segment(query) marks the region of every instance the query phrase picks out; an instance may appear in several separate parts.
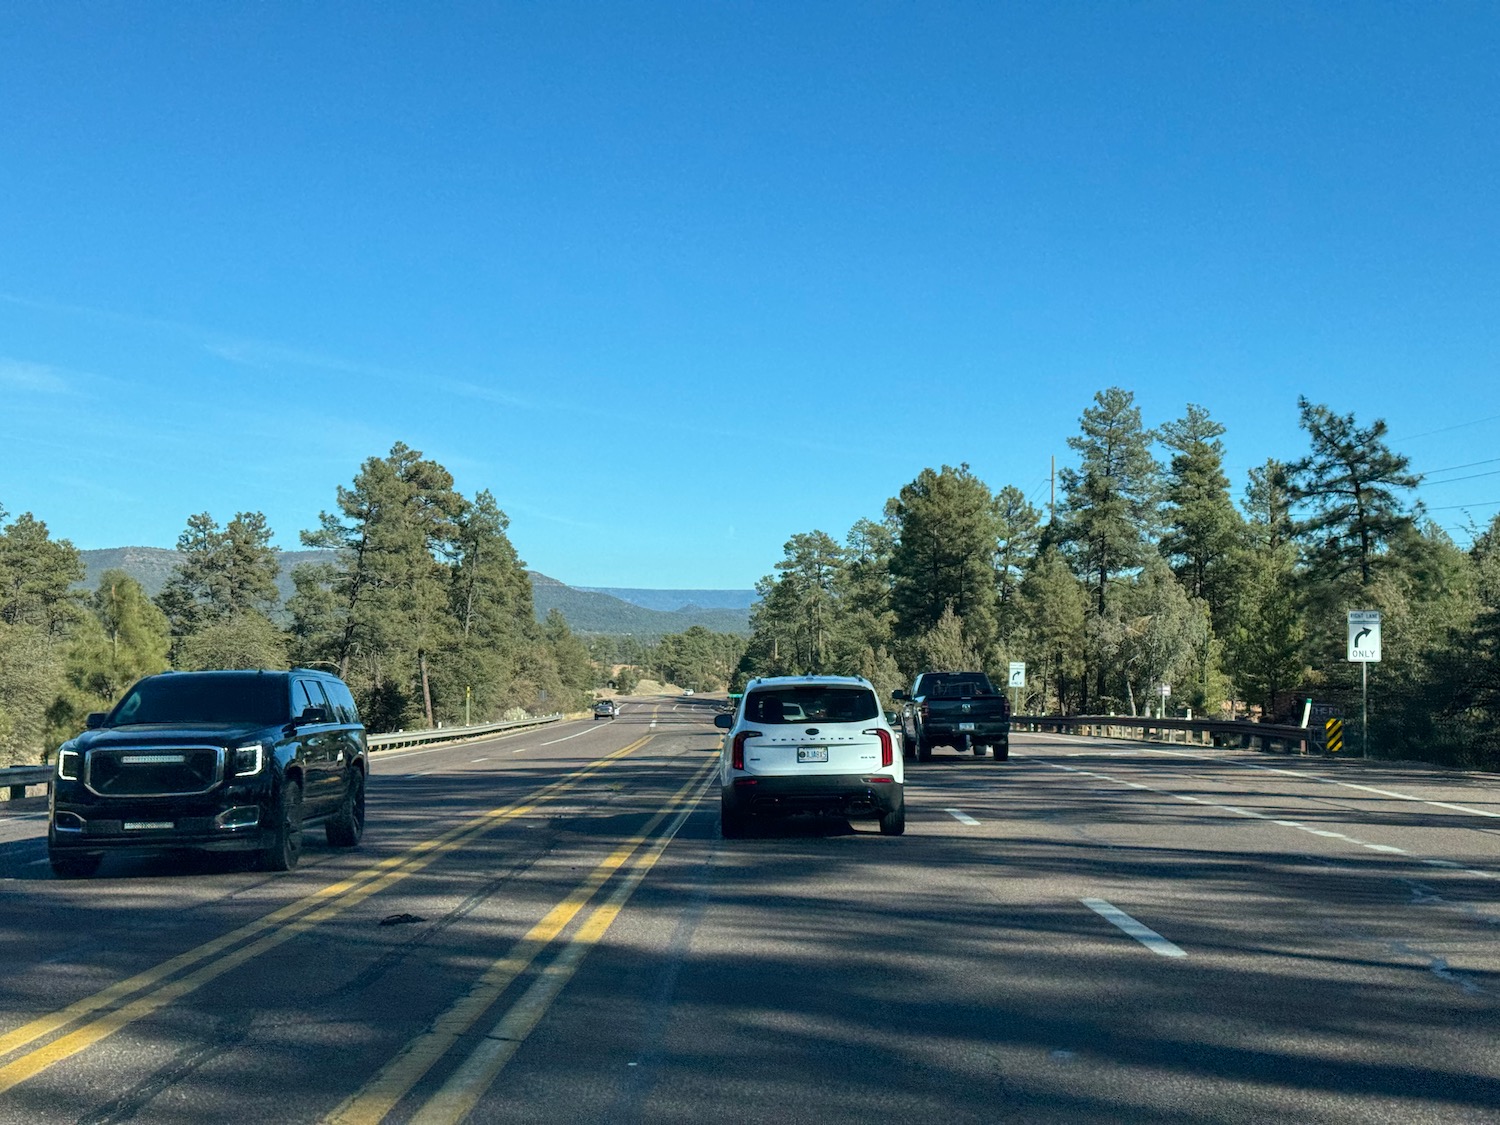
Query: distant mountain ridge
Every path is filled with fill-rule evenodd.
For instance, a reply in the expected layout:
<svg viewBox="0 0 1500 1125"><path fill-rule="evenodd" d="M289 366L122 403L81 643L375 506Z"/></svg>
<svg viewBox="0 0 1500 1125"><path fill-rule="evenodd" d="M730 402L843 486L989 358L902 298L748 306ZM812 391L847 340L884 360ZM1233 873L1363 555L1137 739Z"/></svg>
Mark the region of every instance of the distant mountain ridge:
<svg viewBox="0 0 1500 1125"><path fill-rule="evenodd" d="M543 621L552 608L558 609L575 632L655 637L679 632L698 624L715 631L749 634L749 605L754 601L754 591L718 590L666 590L575 588L538 572L530 571L536 618ZM179 553L172 548L124 547L79 552L86 569L84 585L93 590L104 571L118 568L138 580L152 598L158 594L179 565ZM280 551L280 572L277 583L283 603L294 591L290 572L297 564L326 560L327 552L312 550Z"/></svg>
<svg viewBox="0 0 1500 1125"><path fill-rule="evenodd" d="M672 612L690 608L747 610L758 600L754 589L653 589L584 587L574 586L575 590L604 594L647 609Z"/></svg>

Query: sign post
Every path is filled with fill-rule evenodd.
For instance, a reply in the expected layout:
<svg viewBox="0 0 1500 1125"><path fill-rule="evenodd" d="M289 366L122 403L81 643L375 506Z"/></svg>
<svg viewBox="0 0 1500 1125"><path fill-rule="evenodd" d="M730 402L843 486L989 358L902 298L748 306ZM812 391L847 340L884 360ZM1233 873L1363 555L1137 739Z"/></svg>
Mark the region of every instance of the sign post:
<svg viewBox="0 0 1500 1125"><path fill-rule="evenodd" d="M1362 671L1362 708L1361 733L1362 757L1368 757L1368 663L1381 662L1381 616L1379 611L1361 611L1348 611L1347 618L1348 639L1347 656L1348 662L1360 662Z"/></svg>
<svg viewBox="0 0 1500 1125"><path fill-rule="evenodd" d="M1020 690L1025 688L1026 682L1025 673L1027 665L1023 662L1009 662L1008 687L1013 690L1012 709L1013 714L1018 708Z"/></svg>

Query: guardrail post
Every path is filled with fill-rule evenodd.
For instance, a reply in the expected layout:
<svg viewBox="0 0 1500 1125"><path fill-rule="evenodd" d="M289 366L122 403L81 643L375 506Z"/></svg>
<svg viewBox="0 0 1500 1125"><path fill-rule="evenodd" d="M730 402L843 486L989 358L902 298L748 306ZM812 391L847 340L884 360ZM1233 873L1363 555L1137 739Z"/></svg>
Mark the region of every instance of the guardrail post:
<svg viewBox="0 0 1500 1125"><path fill-rule="evenodd" d="M25 785L10 785L8 795L10 800L19 800L24 799L26 787Z"/></svg>

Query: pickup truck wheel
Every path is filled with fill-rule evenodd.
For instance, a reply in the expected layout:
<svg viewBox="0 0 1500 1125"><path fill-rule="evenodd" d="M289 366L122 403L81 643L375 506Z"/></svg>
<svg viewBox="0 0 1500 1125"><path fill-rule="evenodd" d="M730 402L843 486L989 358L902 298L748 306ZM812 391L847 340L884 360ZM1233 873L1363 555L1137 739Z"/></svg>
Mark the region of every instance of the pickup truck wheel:
<svg viewBox="0 0 1500 1125"><path fill-rule="evenodd" d="M272 812L272 825L269 837L261 853L263 866L270 871L289 871L297 867L302 845L302 788L296 781L288 780L282 785Z"/></svg>
<svg viewBox="0 0 1500 1125"><path fill-rule="evenodd" d="M1008 738L1004 741L992 744L992 749L995 760L1000 761L1004 761L1008 759Z"/></svg>
<svg viewBox="0 0 1500 1125"><path fill-rule="evenodd" d="M905 828L905 821L904 804L898 807L881 814L878 821L880 834L884 836L899 836L904 834Z"/></svg>
<svg viewBox="0 0 1500 1125"><path fill-rule="evenodd" d="M54 875L60 878L85 878L95 874L102 862L102 855L92 854L54 854L49 854L49 862Z"/></svg>
<svg viewBox="0 0 1500 1125"><path fill-rule="evenodd" d="M338 813L325 824L325 832L328 844L334 847L349 848L357 846L361 841L365 820L365 782L362 770L354 769L349 777L344 797Z"/></svg>
<svg viewBox="0 0 1500 1125"><path fill-rule="evenodd" d="M919 737L917 744L917 750L916 757L919 762L929 762L932 757L933 747L931 743L926 740Z"/></svg>
<svg viewBox="0 0 1500 1125"><path fill-rule="evenodd" d="M735 839L745 837L748 826L748 816L734 808L727 800L721 797L721 834L724 839Z"/></svg>

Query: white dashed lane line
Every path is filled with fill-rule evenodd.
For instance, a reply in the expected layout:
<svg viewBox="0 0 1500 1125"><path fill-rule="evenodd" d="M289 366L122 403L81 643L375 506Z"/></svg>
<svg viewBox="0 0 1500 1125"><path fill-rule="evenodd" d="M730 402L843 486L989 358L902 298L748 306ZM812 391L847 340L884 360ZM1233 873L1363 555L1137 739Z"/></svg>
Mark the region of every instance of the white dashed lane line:
<svg viewBox="0 0 1500 1125"><path fill-rule="evenodd" d="M1260 765L1252 763L1210 758L1190 753L1152 748L1142 748L1138 753L1150 754L1231 765L1237 768L1248 769L1288 776L1305 781L1313 781L1400 800L1491 819L1500 819L1500 813L1452 803L1427 799L1410 794L1351 782L1316 774L1307 771Z"/></svg>
<svg viewBox="0 0 1500 1125"><path fill-rule="evenodd" d="M969 826L979 826L981 822L969 815L957 809L950 808L945 810L947 813L960 823Z"/></svg>
<svg viewBox="0 0 1500 1125"><path fill-rule="evenodd" d="M570 735L541 744L543 747L552 745L588 734L594 731L606 728L601 728L596 725L589 727Z"/></svg>
<svg viewBox="0 0 1500 1125"><path fill-rule="evenodd" d="M1186 952L1176 945L1128 914L1102 899L1087 898L1079 900L1087 907L1158 955L1173 958L1182 958L1187 956Z"/></svg>
<svg viewBox="0 0 1500 1125"><path fill-rule="evenodd" d="M1370 843L1339 832L1311 827L1301 823L1276 818L1266 814L1231 805L1221 804L1190 795L1176 793L1141 783L1047 761L1037 761L1041 765L1097 780L1125 786L1192 803L1233 815L1256 819L1323 838L1341 840L1356 846L1381 853L1410 857L1427 866L1438 867L1489 880L1500 880L1500 874L1476 868L1471 868L1446 860L1415 857L1403 849L1389 845ZM1297 773L1277 770L1272 772Z"/></svg>

